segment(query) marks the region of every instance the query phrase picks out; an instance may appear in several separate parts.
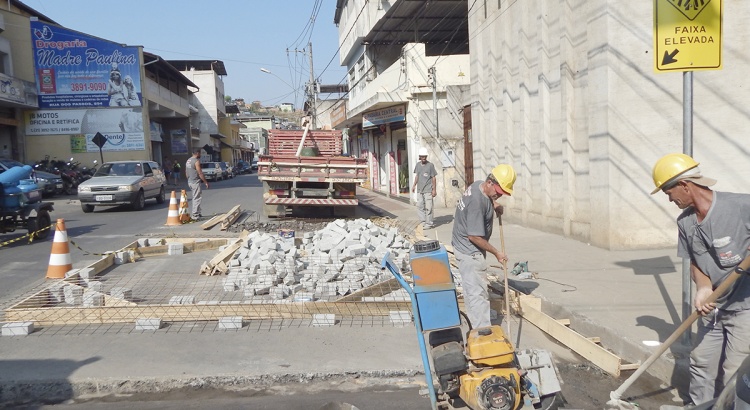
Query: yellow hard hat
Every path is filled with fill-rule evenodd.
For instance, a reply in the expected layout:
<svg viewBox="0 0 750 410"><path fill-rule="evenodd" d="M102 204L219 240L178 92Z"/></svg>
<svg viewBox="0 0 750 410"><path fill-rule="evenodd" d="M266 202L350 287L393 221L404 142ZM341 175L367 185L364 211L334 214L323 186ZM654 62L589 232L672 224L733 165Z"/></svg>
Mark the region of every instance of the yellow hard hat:
<svg viewBox="0 0 750 410"><path fill-rule="evenodd" d="M513 192L513 186L516 180L516 173L512 167L512 166L505 164L501 164L492 169L491 173L498 183L504 192L511 196Z"/></svg>
<svg viewBox="0 0 750 410"><path fill-rule="evenodd" d="M652 175L653 181L656 188L652 191L652 195L658 192L669 182L678 176L681 175L687 171L698 167L699 163L689 156L681 153L672 153L662 156L656 163L653 168Z"/></svg>

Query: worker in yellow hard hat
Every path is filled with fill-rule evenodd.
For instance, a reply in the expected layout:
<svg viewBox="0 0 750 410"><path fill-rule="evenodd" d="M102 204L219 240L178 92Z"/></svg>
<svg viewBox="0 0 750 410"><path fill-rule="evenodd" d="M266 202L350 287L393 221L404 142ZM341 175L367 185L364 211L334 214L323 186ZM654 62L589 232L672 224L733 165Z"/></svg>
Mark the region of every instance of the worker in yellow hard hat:
<svg viewBox="0 0 750 410"><path fill-rule="evenodd" d="M501 263L508 260L506 255L489 243L492 232L494 215L502 213L502 206L496 202L503 195L512 195L517 174L510 165L502 164L495 167L484 181L476 181L468 187L457 203L452 234L452 241L464 292L464 300L469 321L473 328L486 327L491 325L487 273L486 253L490 253Z"/></svg>
<svg viewBox="0 0 750 410"><path fill-rule="evenodd" d="M729 381L745 357L750 354L750 277L744 275L737 280L732 289L713 303L704 303L708 297L747 255L750 247L750 195L715 191L710 188L717 182L702 175L699 165L692 157L678 152L664 156L658 160L653 169L654 194L662 190L683 212L677 219L679 236L678 245L678 256L691 259L691 276L696 286L693 303L696 310L703 316L698 322L698 330L690 360L690 380L689 395L694 404L704 403L716 397L722 391L716 386ZM724 376L718 381L720 373Z"/></svg>

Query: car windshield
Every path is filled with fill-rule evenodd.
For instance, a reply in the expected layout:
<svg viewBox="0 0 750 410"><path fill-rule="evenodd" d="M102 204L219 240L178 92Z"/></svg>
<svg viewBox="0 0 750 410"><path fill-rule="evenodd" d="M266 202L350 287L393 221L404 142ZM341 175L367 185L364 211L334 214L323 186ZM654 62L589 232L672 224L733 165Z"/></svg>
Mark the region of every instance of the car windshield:
<svg viewBox="0 0 750 410"><path fill-rule="evenodd" d="M216 166L216 164L211 162L207 162L209 163L202 164L202 168L215 168Z"/></svg>
<svg viewBox="0 0 750 410"><path fill-rule="evenodd" d="M96 177L115 176L143 176L143 169L140 163L105 163L99 168L94 176Z"/></svg>

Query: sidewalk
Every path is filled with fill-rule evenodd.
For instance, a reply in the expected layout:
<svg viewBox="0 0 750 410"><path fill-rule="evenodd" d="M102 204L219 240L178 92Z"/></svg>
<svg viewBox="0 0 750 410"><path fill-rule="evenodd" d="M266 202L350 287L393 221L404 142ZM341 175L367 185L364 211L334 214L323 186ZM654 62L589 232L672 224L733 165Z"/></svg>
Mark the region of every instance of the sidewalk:
<svg viewBox="0 0 750 410"><path fill-rule="evenodd" d="M394 384L418 383L422 366L413 326L399 327L367 323L321 328L306 325L288 326L269 320L255 322L238 331L213 330L215 323L193 331L181 326L163 328L156 332L135 332L129 324L120 332L103 333L98 329L84 326L67 329L52 336L35 333L25 337L0 337L0 402L26 397L44 397L49 400L118 392L152 392L181 388L265 385L314 380L350 380L355 374L360 385L367 386L368 379L388 380ZM600 337L603 346L631 363L643 362L653 350L642 342L665 340L679 324L680 282L680 262L673 249L637 251L607 251L573 240L527 228L505 221L505 241L511 267L515 262L528 261L529 270L538 273L538 279L515 284L529 288L543 300L543 310L553 317L570 319L572 328L588 337ZM365 190L359 190L361 204L408 223L417 220L415 206ZM650 373L671 386L680 384L685 372L674 375L675 357L685 357L687 349L675 347L651 366ZM436 227L424 234L450 244L453 208L436 208ZM498 228L490 241L500 247Z"/></svg>
<svg viewBox="0 0 750 410"><path fill-rule="evenodd" d="M676 256L676 249L621 251L610 251L557 235L523 227L504 219L505 243L509 269L517 262L528 261L529 270L537 273L537 279L519 282L511 280L511 286L534 289L532 294L541 298L543 311L556 319L570 319L572 329L588 337L599 337L603 346L630 363L643 363L658 347L648 347L644 342L663 342L681 323L681 259ZM684 385L687 379L687 361L690 349L678 341L650 367L648 373L673 386ZM368 206L381 209L400 219L417 219L415 207L367 190L360 195ZM435 229L424 231L425 236L450 244L454 208L434 208ZM500 249L500 233L496 224L490 242ZM494 269L496 275L502 277L501 269Z"/></svg>

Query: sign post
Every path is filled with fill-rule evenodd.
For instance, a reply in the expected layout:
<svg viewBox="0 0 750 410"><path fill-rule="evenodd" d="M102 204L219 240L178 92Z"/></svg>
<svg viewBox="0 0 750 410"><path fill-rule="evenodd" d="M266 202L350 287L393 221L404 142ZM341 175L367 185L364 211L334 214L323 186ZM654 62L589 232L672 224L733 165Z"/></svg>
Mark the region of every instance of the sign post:
<svg viewBox="0 0 750 410"><path fill-rule="evenodd" d="M722 24L723 0L654 0L654 60L656 72L683 72L683 153L693 156L693 70L722 70ZM682 258L682 319L686 319L692 314L692 283L690 275L690 259ZM684 332L682 338L683 345L690 345L690 332Z"/></svg>
<svg viewBox="0 0 750 410"><path fill-rule="evenodd" d="M93 136L92 142L98 146L99 148L101 163L104 164L102 148L106 143L108 139L103 135L99 132L98 131L94 137Z"/></svg>

